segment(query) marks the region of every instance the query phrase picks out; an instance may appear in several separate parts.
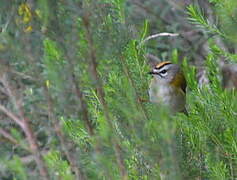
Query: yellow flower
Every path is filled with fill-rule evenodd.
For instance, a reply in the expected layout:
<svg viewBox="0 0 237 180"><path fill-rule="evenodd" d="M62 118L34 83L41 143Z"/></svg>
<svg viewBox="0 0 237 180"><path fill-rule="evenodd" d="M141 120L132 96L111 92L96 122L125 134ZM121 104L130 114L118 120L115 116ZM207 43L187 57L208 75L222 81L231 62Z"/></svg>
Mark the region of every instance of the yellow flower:
<svg viewBox="0 0 237 180"><path fill-rule="evenodd" d="M23 23L24 23L26 24L30 22L32 18L32 14L29 6L27 3L23 3L19 6L18 10L18 14L21 16L22 16L23 20L22 18Z"/></svg>
<svg viewBox="0 0 237 180"><path fill-rule="evenodd" d="M32 26L28 26L28 27L24 29L24 32L28 33L32 32L33 29Z"/></svg>

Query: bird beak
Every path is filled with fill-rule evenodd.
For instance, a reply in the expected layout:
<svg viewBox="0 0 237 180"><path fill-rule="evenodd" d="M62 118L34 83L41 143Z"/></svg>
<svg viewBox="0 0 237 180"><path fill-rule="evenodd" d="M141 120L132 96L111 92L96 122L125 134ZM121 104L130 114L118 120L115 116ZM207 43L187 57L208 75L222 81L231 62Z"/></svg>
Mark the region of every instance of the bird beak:
<svg viewBox="0 0 237 180"><path fill-rule="evenodd" d="M148 72L148 74L153 75L159 75L161 77L160 73L155 70L151 70L153 71Z"/></svg>
<svg viewBox="0 0 237 180"><path fill-rule="evenodd" d="M150 71L149 73L148 71L148 74L153 75L159 75L159 73L154 71Z"/></svg>

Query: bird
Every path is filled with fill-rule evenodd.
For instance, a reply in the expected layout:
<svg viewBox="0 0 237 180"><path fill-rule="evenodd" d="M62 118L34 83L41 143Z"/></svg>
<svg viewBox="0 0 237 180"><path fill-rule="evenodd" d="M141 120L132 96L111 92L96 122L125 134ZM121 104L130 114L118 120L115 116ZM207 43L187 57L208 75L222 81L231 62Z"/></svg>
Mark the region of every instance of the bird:
<svg viewBox="0 0 237 180"><path fill-rule="evenodd" d="M155 103L161 105L167 106L167 107L173 115L174 114L178 112L182 112L186 114L187 114L186 107L185 109L186 101L186 86L187 86L185 77L183 72L178 64L173 64L172 62L168 61L164 61L155 65L149 73L153 76L153 77L150 82L148 91L149 97L150 102Z"/></svg>

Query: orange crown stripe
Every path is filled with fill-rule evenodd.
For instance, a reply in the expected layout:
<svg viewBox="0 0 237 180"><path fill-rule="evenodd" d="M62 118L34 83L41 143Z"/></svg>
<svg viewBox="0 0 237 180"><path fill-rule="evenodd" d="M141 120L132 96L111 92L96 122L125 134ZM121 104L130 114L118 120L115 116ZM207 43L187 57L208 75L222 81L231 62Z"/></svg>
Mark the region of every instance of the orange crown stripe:
<svg viewBox="0 0 237 180"><path fill-rule="evenodd" d="M163 62L162 62L156 65L156 68L159 69L164 66L169 64L173 64L169 61L165 61Z"/></svg>

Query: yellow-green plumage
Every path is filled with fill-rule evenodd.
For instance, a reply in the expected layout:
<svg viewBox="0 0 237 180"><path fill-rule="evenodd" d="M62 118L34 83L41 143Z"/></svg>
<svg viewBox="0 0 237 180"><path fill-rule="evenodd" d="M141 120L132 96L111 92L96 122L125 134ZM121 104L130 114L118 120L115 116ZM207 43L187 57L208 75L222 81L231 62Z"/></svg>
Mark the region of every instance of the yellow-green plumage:
<svg viewBox="0 0 237 180"><path fill-rule="evenodd" d="M153 78L150 83L149 90L150 101L158 104L168 106L168 107L172 113L181 112L185 112L186 96L186 90L185 92L186 86L186 81L184 76L179 66L168 61L160 63L156 66L150 74L153 74Z"/></svg>

